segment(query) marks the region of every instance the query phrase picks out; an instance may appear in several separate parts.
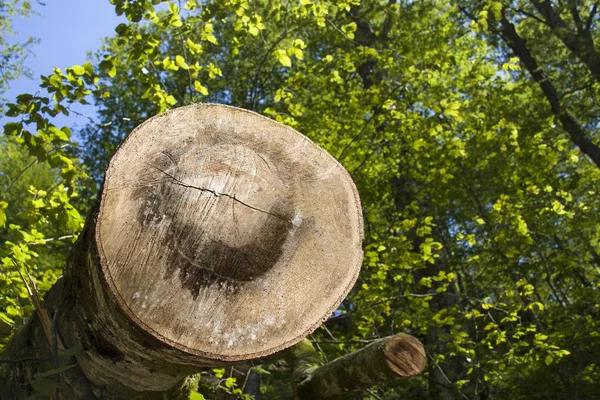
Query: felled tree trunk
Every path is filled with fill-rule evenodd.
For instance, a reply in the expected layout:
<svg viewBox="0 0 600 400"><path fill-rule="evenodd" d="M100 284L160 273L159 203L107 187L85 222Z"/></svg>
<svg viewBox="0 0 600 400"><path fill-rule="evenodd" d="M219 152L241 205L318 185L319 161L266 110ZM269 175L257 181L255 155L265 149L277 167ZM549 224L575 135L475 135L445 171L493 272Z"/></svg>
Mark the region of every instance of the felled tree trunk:
<svg viewBox="0 0 600 400"><path fill-rule="evenodd" d="M230 107L211 105L198 105L176 109L148 120L131 134L110 162L97 207L91 212L71 257L64 279L49 293L47 302L58 342L73 353L78 365L60 375L78 397L100 396L104 399L147 399L179 396L187 390L186 377L206 366L263 357L295 344L319 326L341 302L357 278L362 258L362 213L356 190L347 172L333 158L296 131L254 113ZM25 361L5 364L0 371L1 399L25 398L33 392L29 382L33 374L56 366L56 359L44 364ZM47 357L53 348L35 316L7 347L1 358ZM60 396L70 398L65 390Z"/></svg>
<svg viewBox="0 0 600 400"><path fill-rule="evenodd" d="M426 364L425 351L420 341L415 337L403 334L399 334L378 340L359 350L322 365L322 360L310 341L304 340L289 350L292 358L297 397L301 399L342 399L350 393L365 389L388 381L416 376L422 372Z"/></svg>

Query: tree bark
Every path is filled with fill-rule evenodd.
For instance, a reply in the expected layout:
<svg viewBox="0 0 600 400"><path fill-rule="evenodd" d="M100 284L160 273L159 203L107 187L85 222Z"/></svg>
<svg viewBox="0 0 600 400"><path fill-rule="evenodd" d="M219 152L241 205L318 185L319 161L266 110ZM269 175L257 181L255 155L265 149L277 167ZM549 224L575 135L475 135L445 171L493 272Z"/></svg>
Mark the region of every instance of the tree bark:
<svg viewBox="0 0 600 400"><path fill-rule="evenodd" d="M425 350L419 340L409 335L400 334L378 340L355 352L346 355L319 367L322 360L310 342L306 339L293 347L290 351L293 360L294 378L297 383L297 394L300 399L331 399L342 398L352 392L367 388L386 381L416 376L422 372L426 364Z"/></svg>
<svg viewBox="0 0 600 400"><path fill-rule="evenodd" d="M178 398L186 395L191 383L186 377L206 367L262 357L291 346L318 327L340 303L355 282L362 260L362 217L360 203L352 180L338 162L296 131L246 110L214 105L187 106L152 118L134 130L110 162L97 206L90 213L84 229L73 250L65 276L50 291L45 302L55 322L54 331L61 345L73 352L77 365L60 375L65 388L60 398L78 398L129 399ZM33 392L30 382L35 373L57 366L54 357L47 363L18 362L5 364L0 370L0 399L25 398ZM17 333L2 355L4 359L38 358L56 354L35 315L23 330Z"/></svg>

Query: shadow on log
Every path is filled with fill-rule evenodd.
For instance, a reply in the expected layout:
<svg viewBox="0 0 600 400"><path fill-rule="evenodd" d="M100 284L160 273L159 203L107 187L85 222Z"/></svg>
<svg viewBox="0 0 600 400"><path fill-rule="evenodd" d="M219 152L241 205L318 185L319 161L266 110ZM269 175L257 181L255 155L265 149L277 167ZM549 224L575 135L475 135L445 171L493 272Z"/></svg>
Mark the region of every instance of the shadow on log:
<svg viewBox="0 0 600 400"><path fill-rule="evenodd" d="M422 343L416 338L410 335L401 334L380 339L359 350L341 357L323 365L321 358L309 340L305 339L289 350L294 370L294 379L296 383L296 392L299 399L342 399L349 393L359 391L387 381L416 376L422 372L426 365L426 356Z"/></svg>

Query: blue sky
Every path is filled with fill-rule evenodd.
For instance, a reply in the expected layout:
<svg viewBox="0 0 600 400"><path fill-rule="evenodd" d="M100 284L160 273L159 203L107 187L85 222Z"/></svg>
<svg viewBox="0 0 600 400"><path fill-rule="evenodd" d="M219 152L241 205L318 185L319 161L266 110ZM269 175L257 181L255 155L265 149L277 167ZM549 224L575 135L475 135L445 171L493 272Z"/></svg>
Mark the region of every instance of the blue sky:
<svg viewBox="0 0 600 400"><path fill-rule="evenodd" d="M13 39L17 41L23 41L30 36L40 39L40 43L32 49L34 54L27 59L25 64L33 71L33 81L23 77L11 83L11 89L2 96L10 100L22 93L35 93L38 88L40 75L47 75L51 73L54 67L64 68L76 64L85 63L87 54L96 50L100 47L104 37L115 34L114 28L121 22L126 22L126 18L116 16L114 8L108 0L44 0L45 7L34 3L34 9L41 15L34 15L26 19L18 19L14 21L14 28L17 33ZM73 116L56 121L57 125L83 125L86 121L81 118ZM77 111L93 114L93 108L80 106Z"/></svg>

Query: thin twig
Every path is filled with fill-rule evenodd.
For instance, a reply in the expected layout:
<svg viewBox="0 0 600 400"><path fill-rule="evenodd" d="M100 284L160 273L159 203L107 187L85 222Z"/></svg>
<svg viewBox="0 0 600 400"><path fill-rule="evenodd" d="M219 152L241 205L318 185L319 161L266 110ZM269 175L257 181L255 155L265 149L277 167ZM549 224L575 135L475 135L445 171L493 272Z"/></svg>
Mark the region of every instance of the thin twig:
<svg viewBox="0 0 600 400"><path fill-rule="evenodd" d="M363 135L366 129L375 118L377 116L381 113L381 110L386 101L393 96L396 91L401 88L400 82L394 82L398 84L396 85L390 93L379 105L374 108L371 115L368 119L364 124L362 128L351 140L342 150L338 155L337 160L341 162L343 159L344 153L350 148L353 143Z"/></svg>
<svg viewBox="0 0 600 400"><path fill-rule="evenodd" d="M248 381L251 373L253 369L253 366L251 366L247 371L245 374L245 378L243 384L241 388L242 392L244 392ZM243 374L240 370L239 372Z"/></svg>
<svg viewBox="0 0 600 400"><path fill-rule="evenodd" d="M338 161L342 161L344 154L349 148L358 138L362 136L362 135L373 120L376 114L374 112L367 120L363 125L361 129L350 141L342 150L339 154L337 158Z"/></svg>
<svg viewBox="0 0 600 400"><path fill-rule="evenodd" d="M367 392L376 399L379 400L383 400L382 398L373 392L374 391L370 389L366 389Z"/></svg>
<svg viewBox="0 0 600 400"><path fill-rule="evenodd" d="M258 68L255 73L253 78L252 89L252 94L251 98L252 104L252 110L255 110L258 100L258 89L257 87L258 83L258 79L263 68L270 55L278 44L286 38L289 34L294 32L303 28L307 24L303 24L291 30L286 30L268 49L265 53L260 63Z"/></svg>
<svg viewBox="0 0 600 400"><path fill-rule="evenodd" d="M427 354L432 361L433 363L438 369L441 374L450 386L452 388L456 389L457 392L465 399L469 400L467 396L457 387L450 380L446 375L440 365L436 362L434 357L428 352L427 353Z"/></svg>
<svg viewBox="0 0 600 400"><path fill-rule="evenodd" d="M11 260L26 288L27 293L37 312L49 344L52 346L53 342L52 323L51 323L48 311L42 304L39 298L37 288L35 282L27 270L25 271L27 275L27 279L23 274L18 264L13 260ZM57 342L57 349L64 352L64 347L60 339Z"/></svg>
<svg viewBox="0 0 600 400"><path fill-rule="evenodd" d="M326 21L338 32L344 36L344 38L348 40L354 44L358 46L362 46L362 45L351 38L334 24L331 20L327 18Z"/></svg>
<svg viewBox="0 0 600 400"><path fill-rule="evenodd" d="M312 343L317 344L365 344L369 344L375 341L380 340L378 339L372 339L370 340L351 340L343 341L323 340L313 341L311 340Z"/></svg>
<svg viewBox="0 0 600 400"><path fill-rule="evenodd" d="M536 20L544 25L549 26L547 22L534 14L520 8L518 8L515 10L519 13Z"/></svg>
<svg viewBox="0 0 600 400"><path fill-rule="evenodd" d="M97 126L102 126L92 118L86 114L71 109L71 105L68 105L66 108L72 113L78 116L84 117L85 118L92 122L93 124Z"/></svg>
<svg viewBox="0 0 600 400"><path fill-rule="evenodd" d="M341 342L336 338L334 336L330 330L323 324L320 326L326 331L328 335L333 341L341 344ZM345 346L343 349L347 354L350 353L350 352Z"/></svg>
<svg viewBox="0 0 600 400"><path fill-rule="evenodd" d="M13 180L9 186L6 191L6 193L10 192L13 186L24 173L37 162L37 159L34 159L21 171L19 173Z"/></svg>
<svg viewBox="0 0 600 400"><path fill-rule="evenodd" d="M326 354L320 346L320 344L315 340L313 335L311 333L310 337L310 341L315 344L317 348L322 355L325 362L326 363L330 362L329 361Z"/></svg>
<svg viewBox="0 0 600 400"><path fill-rule="evenodd" d="M28 362L43 362L50 361L54 359L54 355L50 355L52 356L42 357L43 358L37 357L26 357L18 359L11 360L5 359L0 359L0 364L16 364Z"/></svg>
<svg viewBox="0 0 600 400"><path fill-rule="evenodd" d="M66 235L58 237L53 238L43 239L44 241L43 243L41 242L30 243L29 245L32 246L37 245L44 244L51 241L58 241L62 240L76 237L77 235L72 234L70 235Z"/></svg>

